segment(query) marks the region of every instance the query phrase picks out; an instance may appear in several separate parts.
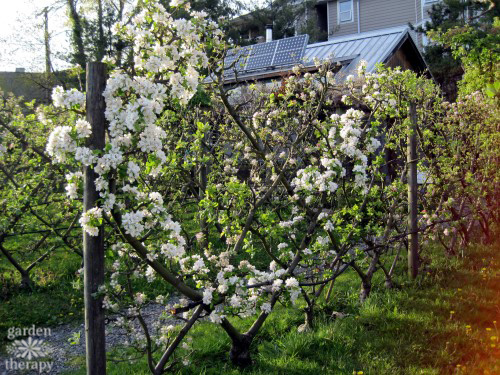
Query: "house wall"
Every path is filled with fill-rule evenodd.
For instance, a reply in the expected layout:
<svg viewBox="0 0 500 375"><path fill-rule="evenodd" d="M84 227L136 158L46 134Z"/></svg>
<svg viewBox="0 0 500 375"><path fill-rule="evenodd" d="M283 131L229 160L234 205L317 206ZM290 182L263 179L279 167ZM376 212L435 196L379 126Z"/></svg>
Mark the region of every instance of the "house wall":
<svg viewBox="0 0 500 375"><path fill-rule="evenodd" d="M435 4L441 0L353 0L354 22L339 24L338 19L338 0L328 1L328 22L329 38L387 28L407 25L410 23L417 26L424 20L429 18L428 12L434 3ZM421 35L414 35L421 46Z"/></svg>
<svg viewBox="0 0 500 375"><path fill-rule="evenodd" d="M358 31L358 21L357 2L358 0L353 0L353 21L348 23L344 23L340 24L338 21L338 1L332 1L328 3L328 19L329 33L329 37L335 36L339 36L357 33Z"/></svg>
<svg viewBox="0 0 500 375"><path fill-rule="evenodd" d="M371 31L390 27L407 25L409 23L415 24L421 21L420 5L421 0L360 0L360 18L361 32Z"/></svg>
<svg viewBox="0 0 500 375"><path fill-rule="evenodd" d="M386 65L387 66L391 68L395 68L400 67L404 70L410 70L417 71L416 67L415 67L410 58L406 55L402 49L399 49L389 60Z"/></svg>
<svg viewBox="0 0 500 375"><path fill-rule="evenodd" d="M43 73L31 73L9 72L0 72L0 91L3 91L5 94L12 93L16 96L23 96L25 101L30 101L34 99L39 103L49 103L50 101L52 87L55 85L55 82L47 81L44 77Z"/></svg>

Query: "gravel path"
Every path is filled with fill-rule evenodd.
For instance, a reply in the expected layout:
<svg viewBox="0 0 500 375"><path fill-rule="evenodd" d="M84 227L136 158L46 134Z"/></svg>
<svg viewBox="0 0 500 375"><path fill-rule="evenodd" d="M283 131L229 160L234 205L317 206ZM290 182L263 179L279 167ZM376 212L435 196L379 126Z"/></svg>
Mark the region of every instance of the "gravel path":
<svg viewBox="0 0 500 375"><path fill-rule="evenodd" d="M41 367L40 362L53 362L50 371L46 368L42 373L59 374L65 372L70 373L78 368L70 363L72 358L85 356L85 343L84 324L70 323L50 328L50 335L37 337L33 337L33 339L40 338L51 347L51 353L49 358L40 360L37 365ZM22 374L29 375L40 373L40 369L32 370L34 369L27 370L13 369L12 361L17 361L17 359L3 351L0 355L0 375ZM125 341L124 337L125 331L110 324L106 325L106 346L108 351L112 348L118 345L124 345ZM141 311L148 327L152 327L153 323L158 322L161 315L164 310L164 306L154 303L150 303L142 308ZM80 342L76 344L70 344L70 341L74 334L80 332ZM172 318L168 324L181 324L183 321ZM169 301L172 303L176 303L176 299ZM36 361L35 357L32 361Z"/></svg>

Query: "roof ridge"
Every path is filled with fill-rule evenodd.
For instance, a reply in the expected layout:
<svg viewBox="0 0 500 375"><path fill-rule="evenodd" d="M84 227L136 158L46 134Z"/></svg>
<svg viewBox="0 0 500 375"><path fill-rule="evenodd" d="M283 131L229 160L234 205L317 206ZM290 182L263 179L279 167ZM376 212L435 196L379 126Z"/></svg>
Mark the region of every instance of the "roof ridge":
<svg viewBox="0 0 500 375"><path fill-rule="evenodd" d="M352 34L331 39L327 41L307 45L307 48L312 48L332 44L348 42L349 41L365 39L374 37L378 37L384 35L401 33L409 31L409 26L400 26L396 27L375 30L357 34Z"/></svg>

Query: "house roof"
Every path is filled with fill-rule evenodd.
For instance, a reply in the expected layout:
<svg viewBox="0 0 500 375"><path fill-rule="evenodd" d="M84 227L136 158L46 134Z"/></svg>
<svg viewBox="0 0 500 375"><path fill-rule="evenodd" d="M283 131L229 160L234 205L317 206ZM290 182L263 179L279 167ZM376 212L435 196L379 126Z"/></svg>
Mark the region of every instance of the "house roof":
<svg viewBox="0 0 500 375"><path fill-rule="evenodd" d="M352 61L342 69L347 74L351 74L361 60L366 61L366 72L374 72L377 63L387 63L390 58L397 49L401 46L403 42L409 39L415 44L408 27L400 27L384 29L352 35L333 38L326 42L312 44L307 46L304 58L304 62L306 66L313 65L313 59L318 58L322 60L329 59L334 60L342 60L348 57Z"/></svg>
<svg viewBox="0 0 500 375"><path fill-rule="evenodd" d="M422 71L428 67L417 48L409 27L405 26L385 29L339 37L335 37L325 42L311 44L307 46L305 52L302 62L306 68L313 69L315 57L323 60L327 59L334 62L338 62L342 64L341 74L337 76L342 80L348 75L354 73L357 65L362 60L367 62L366 72L374 72L377 63L387 63L396 51L408 40L415 51L418 59L417 64L422 67ZM293 66L282 66L280 67L270 67L258 71L246 72L242 72L238 76L237 80L232 77L226 80L227 83L239 82L273 78L284 74L290 71Z"/></svg>

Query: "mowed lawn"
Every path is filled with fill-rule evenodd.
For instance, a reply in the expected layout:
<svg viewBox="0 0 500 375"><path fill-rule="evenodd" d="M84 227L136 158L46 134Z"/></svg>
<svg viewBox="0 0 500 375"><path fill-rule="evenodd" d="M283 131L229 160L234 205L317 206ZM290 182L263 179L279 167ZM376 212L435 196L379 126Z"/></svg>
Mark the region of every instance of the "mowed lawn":
<svg viewBox="0 0 500 375"><path fill-rule="evenodd" d="M322 303L318 306L317 320L313 331L298 334L297 327L304 322L300 309L278 305L266 322L253 346L254 365L245 369L234 368L228 357L230 343L226 335L217 325L199 322L192 331L194 352L189 355L190 365L186 367L181 363L172 370L175 374L301 374L368 374L372 375L451 374L500 374L500 243L488 246L476 245L464 250L466 258L447 258L438 247L424 248L422 255L424 259L433 259L431 263L425 263L417 282L411 283L406 280L403 258L396 275L397 289L386 290L380 274L375 281L372 295L363 305L358 302L358 277L352 272L345 273L335 284L333 297L328 304ZM77 293L69 291L70 276L66 272L66 278L39 288L32 293L22 293L4 299L0 305L0 318L3 328L7 325L25 326L30 323L43 324L81 318L81 301ZM108 363L108 374L148 374L146 361L140 360L135 362ZM250 320L235 319L234 324L248 328ZM67 311L61 309L69 303L61 297L65 294L74 298ZM332 319L330 314L335 311L345 314L343 319ZM112 350L109 357L123 356L124 351ZM84 366L84 358L73 358L73 364ZM84 368L79 372L71 371L71 374L84 374ZM80 264L73 264L73 272Z"/></svg>

